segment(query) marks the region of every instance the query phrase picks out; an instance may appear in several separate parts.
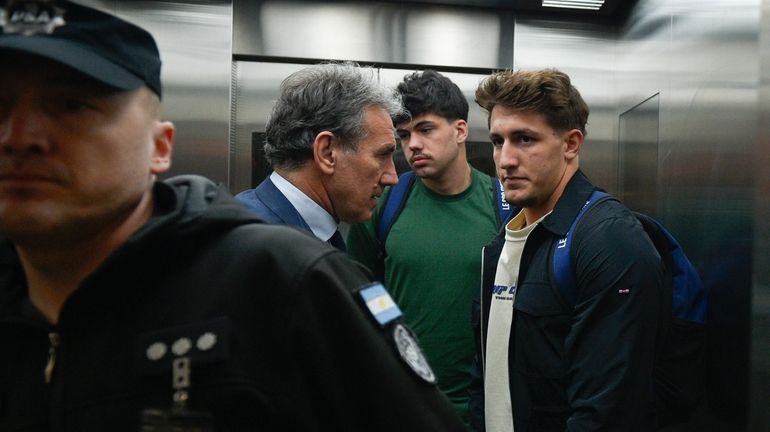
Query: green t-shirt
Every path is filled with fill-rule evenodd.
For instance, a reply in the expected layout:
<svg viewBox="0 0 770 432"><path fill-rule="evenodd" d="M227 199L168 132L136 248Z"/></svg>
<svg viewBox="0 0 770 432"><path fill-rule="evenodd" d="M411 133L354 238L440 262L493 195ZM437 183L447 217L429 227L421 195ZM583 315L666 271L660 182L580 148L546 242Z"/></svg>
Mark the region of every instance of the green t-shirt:
<svg viewBox="0 0 770 432"><path fill-rule="evenodd" d="M416 334L430 364L437 376L439 386L468 423L468 389L470 365L475 351L470 317L472 300L480 288L481 250L498 232L497 202L493 200L493 185L489 176L473 168L471 186L460 194L448 196L436 194L430 190L417 177L409 195L408 200L387 237L384 282L391 295L402 310L406 321ZM385 200L381 200L371 220L351 227L347 241L348 254L371 269L376 268L377 256L375 229L380 217Z"/></svg>

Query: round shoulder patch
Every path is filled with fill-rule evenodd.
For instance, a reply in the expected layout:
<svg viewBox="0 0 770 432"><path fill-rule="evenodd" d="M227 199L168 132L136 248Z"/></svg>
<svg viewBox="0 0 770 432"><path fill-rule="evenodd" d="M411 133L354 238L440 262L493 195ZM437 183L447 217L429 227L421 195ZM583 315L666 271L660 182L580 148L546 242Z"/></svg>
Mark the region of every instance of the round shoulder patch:
<svg viewBox="0 0 770 432"><path fill-rule="evenodd" d="M393 335L396 346L401 357L412 370L421 378L427 382L432 384L436 384L436 377L429 365L422 351L410 330L401 324L396 324L394 327Z"/></svg>

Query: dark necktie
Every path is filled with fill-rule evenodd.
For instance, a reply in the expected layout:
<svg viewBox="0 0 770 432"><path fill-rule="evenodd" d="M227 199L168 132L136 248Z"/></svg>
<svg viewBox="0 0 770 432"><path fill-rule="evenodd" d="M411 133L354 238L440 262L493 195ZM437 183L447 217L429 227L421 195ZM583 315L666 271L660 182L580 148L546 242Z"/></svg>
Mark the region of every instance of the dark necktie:
<svg viewBox="0 0 770 432"><path fill-rule="evenodd" d="M340 250L344 252L346 251L346 246L341 234L337 229L335 232L328 241L331 245Z"/></svg>

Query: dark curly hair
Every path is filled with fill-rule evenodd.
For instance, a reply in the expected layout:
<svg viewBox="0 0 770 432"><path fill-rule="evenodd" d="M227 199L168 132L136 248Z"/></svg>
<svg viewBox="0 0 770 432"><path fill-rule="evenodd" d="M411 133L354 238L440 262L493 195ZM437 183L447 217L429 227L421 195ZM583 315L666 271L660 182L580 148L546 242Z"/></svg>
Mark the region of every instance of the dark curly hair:
<svg viewBox="0 0 770 432"><path fill-rule="evenodd" d="M446 77L433 70L427 70L421 73L415 72L405 76L403 81L396 88L396 92L401 96L404 106L408 112L401 116L393 118L394 125L409 120L409 116L414 117L427 113L434 113L450 121L461 119L467 121L469 108L467 101L459 87Z"/></svg>

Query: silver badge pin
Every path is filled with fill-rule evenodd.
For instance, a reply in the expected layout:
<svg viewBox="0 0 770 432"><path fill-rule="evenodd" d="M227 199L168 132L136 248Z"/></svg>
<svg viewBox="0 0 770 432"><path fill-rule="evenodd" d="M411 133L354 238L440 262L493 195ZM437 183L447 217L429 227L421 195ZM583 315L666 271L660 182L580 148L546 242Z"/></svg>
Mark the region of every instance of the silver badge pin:
<svg viewBox="0 0 770 432"><path fill-rule="evenodd" d="M188 353L192 347L192 343L190 339L185 337L182 337L175 341L172 346L171 349L174 354L178 356L182 356Z"/></svg>
<svg viewBox="0 0 770 432"><path fill-rule="evenodd" d="M149 360L155 361L159 360L164 357L167 351L167 346L163 343L159 342L155 342L149 346L146 351L146 355Z"/></svg>
<svg viewBox="0 0 770 432"><path fill-rule="evenodd" d="M197 339L196 343L196 347L201 351L207 351L211 349L216 345L217 341L217 337L214 333L206 332Z"/></svg>

